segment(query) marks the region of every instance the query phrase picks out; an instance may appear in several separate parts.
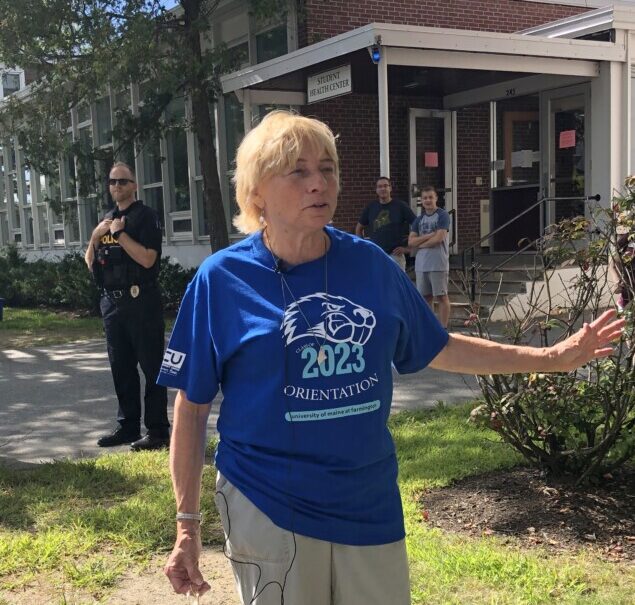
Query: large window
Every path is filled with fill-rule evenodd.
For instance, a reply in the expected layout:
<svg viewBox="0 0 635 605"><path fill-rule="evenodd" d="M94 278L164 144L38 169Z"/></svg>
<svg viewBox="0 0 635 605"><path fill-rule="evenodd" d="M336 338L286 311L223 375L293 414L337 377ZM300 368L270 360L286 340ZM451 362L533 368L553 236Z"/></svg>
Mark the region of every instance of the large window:
<svg viewBox="0 0 635 605"><path fill-rule="evenodd" d="M88 162L82 159L80 169L81 167L82 186L81 190L83 195L95 195L95 167L92 161ZM79 139L82 158L90 157L93 149L93 143L92 130L90 126L86 126L79 129Z"/></svg>
<svg viewBox="0 0 635 605"><path fill-rule="evenodd" d="M95 106L95 133L97 146L107 145L112 143L112 128L110 104L110 100L109 95L96 101Z"/></svg>
<svg viewBox="0 0 635 605"><path fill-rule="evenodd" d="M232 93L225 96L225 118L227 159L228 171L226 175L227 182L229 185L229 194L230 202L229 213L232 217L237 213L238 209L235 196L235 189L232 180L235 164L235 158L237 149L244 135L243 105L238 101L235 95ZM231 228L234 233L237 233L232 224Z"/></svg>
<svg viewBox="0 0 635 605"><path fill-rule="evenodd" d="M131 95L129 90L125 90L114 94L114 104L113 113L115 126L120 123L122 113L126 110L130 110L131 104ZM134 166L135 156L133 144L129 142L125 144L115 139L113 142L116 159L124 162L131 166Z"/></svg>
<svg viewBox="0 0 635 605"><path fill-rule="evenodd" d="M232 69L238 70L249 65L249 45L247 41L240 42L228 48L228 62L231 70Z"/></svg>
<svg viewBox="0 0 635 605"><path fill-rule="evenodd" d="M16 92L20 89L20 75L13 73L2 73L2 88L3 96L7 96Z"/></svg>
<svg viewBox="0 0 635 605"><path fill-rule="evenodd" d="M79 216L77 202L77 179L75 157L72 153L67 153L62 163L62 217L65 233L66 242L79 242L80 238L79 233ZM67 133L67 141L69 144L72 140L72 131Z"/></svg>
<svg viewBox="0 0 635 605"><path fill-rule="evenodd" d="M533 185L539 183L540 173L540 148L539 103L538 96L533 95L499 101L496 105L496 155L494 166L496 173L496 183L498 187L508 186Z"/></svg>
<svg viewBox="0 0 635 605"><path fill-rule="evenodd" d="M286 18L261 20L249 16L248 11L243 10L239 12L229 13L217 22L214 37L218 42L226 44L230 51L230 69L237 70L250 64L261 63L283 55L289 52L289 38L288 23L295 18L293 13Z"/></svg>
<svg viewBox="0 0 635 605"><path fill-rule="evenodd" d="M163 233L165 233L164 220L164 214L163 191L162 187L158 187L154 187L144 188L144 203L155 210L159 217L161 224Z"/></svg>
<svg viewBox="0 0 635 605"><path fill-rule="evenodd" d="M103 212L114 207L114 202L110 194L110 189L108 184L109 172L114 162L113 148L111 146L101 150L100 158L96 163L96 178L98 203L96 204ZM134 167L134 162L129 165Z"/></svg>
<svg viewBox="0 0 635 605"><path fill-rule="evenodd" d="M9 243L9 232L8 217L6 212L0 212L0 241L3 245Z"/></svg>
<svg viewBox="0 0 635 605"><path fill-rule="evenodd" d="M81 125L84 123L90 123L91 119L90 105L87 103L82 103L77 106L77 122Z"/></svg>
<svg viewBox="0 0 635 605"><path fill-rule="evenodd" d="M287 35L287 26L284 24L256 35L256 50L258 63L264 62L283 55L288 52Z"/></svg>
<svg viewBox="0 0 635 605"><path fill-rule="evenodd" d="M148 142L143 149L143 160L144 180L145 184L158 184L162 182L162 160L161 156L160 143L159 139L155 139Z"/></svg>
<svg viewBox="0 0 635 605"><path fill-rule="evenodd" d="M48 245L50 241L49 232L48 209L46 204L38 204L38 225L39 231L40 243Z"/></svg>
<svg viewBox="0 0 635 605"><path fill-rule="evenodd" d="M23 165L22 175L23 177L22 183L24 190L24 198L23 202L27 205L31 205L32 203L31 175L31 171L29 166Z"/></svg>
<svg viewBox="0 0 635 605"><path fill-rule="evenodd" d="M79 224L79 216L77 202L74 200L70 201L65 201L62 207L63 211L64 223L67 236L69 241L74 243L80 241Z"/></svg>
<svg viewBox="0 0 635 605"><path fill-rule="evenodd" d="M185 102L183 97L178 97L172 101L168 110L168 118L181 127L169 132L167 138L168 163L170 175L172 206L171 211L190 211L189 171L188 167L187 136L185 129Z"/></svg>
<svg viewBox="0 0 635 605"><path fill-rule="evenodd" d="M42 201L50 210L50 217L51 227L53 234L53 243L57 245L63 245L65 242L63 219L61 212L61 196L59 179L56 175L50 176L40 175L40 196ZM39 231L42 233L42 223ZM49 217L45 218L47 224Z"/></svg>
<svg viewBox="0 0 635 605"><path fill-rule="evenodd" d="M204 198L204 190L198 141L196 136L194 136L194 148L195 162L194 160L195 173L194 177L198 212L198 236L203 237L210 234L208 210ZM214 144L216 147L215 116L215 112L214 107L210 107L210 114L212 125L214 129L213 138Z"/></svg>
<svg viewBox="0 0 635 605"><path fill-rule="evenodd" d="M9 139L7 147L7 158L9 162L8 171L12 172L16 170L17 163L14 143L13 139Z"/></svg>
<svg viewBox="0 0 635 605"><path fill-rule="evenodd" d="M5 157L4 154L4 150L0 145L0 210L6 210L7 202L7 197L5 187L5 176L4 161Z"/></svg>
<svg viewBox="0 0 635 605"><path fill-rule="evenodd" d="M34 234L33 223L32 208L27 208L24 210L25 220L26 242L27 245L33 245L34 241Z"/></svg>
<svg viewBox="0 0 635 605"><path fill-rule="evenodd" d="M10 224L13 230L13 240L17 243L21 243L21 237L16 238L22 224L19 203L18 177L17 172L17 157L15 149L15 140L9 139L5 147L6 154L5 157L9 162L6 183L8 189L6 193L9 205L10 219Z"/></svg>

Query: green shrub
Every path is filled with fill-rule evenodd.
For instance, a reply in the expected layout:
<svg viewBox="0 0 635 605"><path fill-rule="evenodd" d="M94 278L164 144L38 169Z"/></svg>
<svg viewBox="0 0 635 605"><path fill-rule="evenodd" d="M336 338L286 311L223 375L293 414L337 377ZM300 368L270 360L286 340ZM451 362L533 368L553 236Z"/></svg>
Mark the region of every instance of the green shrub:
<svg viewBox="0 0 635 605"><path fill-rule="evenodd" d="M164 305L167 310L177 310L179 306L188 284L194 276L196 269L185 269L179 264L173 261L168 257L164 257L161 263L161 267L159 277L159 283L162 294Z"/></svg>
<svg viewBox="0 0 635 605"><path fill-rule="evenodd" d="M86 310L94 314L99 313L99 290L96 285L91 274L87 269L83 255L78 252L73 252L66 255L58 262L54 263L57 276L56 282L52 291L52 296L56 306L81 310Z"/></svg>
<svg viewBox="0 0 635 605"><path fill-rule="evenodd" d="M79 252L70 252L58 261L47 260L27 261L17 248L10 246L0 252L0 297L5 299L7 305L17 307L44 307L59 308L95 314L99 314L99 290L85 264L83 255ZM167 257L162 260L159 281L165 306L169 310L177 310L184 292L195 271L194 269L187 270Z"/></svg>
<svg viewBox="0 0 635 605"><path fill-rule="evenodd" d="M624 336L610 357L594 361L576 372L526 375L521 374L478 377L484 402L473 410L471 419L496 431L531 463L557 474L572 474L580 481L608 473L632 458L635 453L635 375L634 302L622 312L627 322ZM506 339L513 344L534 344L538 338L542 346L550 346L568 337L606 308L615 305L614 288L607 271L607 262L615 253L619 218L635 207L635 189L624 197L616 200L616 212L599 208L589 218L579 217L565 220L550 229L550 233L539 242L538 265L542 265L542 280L533 281L523 305L507 303L508 321L504 329ZM479 317L476 306L472 315L477 335L489 338L489 321ZM567 283L558 271L562 267L573 269L574 280Z"/></svg>

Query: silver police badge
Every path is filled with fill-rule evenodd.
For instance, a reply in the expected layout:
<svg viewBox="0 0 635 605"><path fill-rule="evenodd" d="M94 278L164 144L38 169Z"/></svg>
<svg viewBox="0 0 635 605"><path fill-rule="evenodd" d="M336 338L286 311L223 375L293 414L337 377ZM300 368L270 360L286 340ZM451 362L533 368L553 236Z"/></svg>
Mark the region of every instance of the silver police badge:
<svg viewBox="0 0 635 605"><path fill-rule="evenodd" d="M132 285L130 288L130 294L132 298L136 298L139 296L140 290L139 286L137 285Z"/></svg>

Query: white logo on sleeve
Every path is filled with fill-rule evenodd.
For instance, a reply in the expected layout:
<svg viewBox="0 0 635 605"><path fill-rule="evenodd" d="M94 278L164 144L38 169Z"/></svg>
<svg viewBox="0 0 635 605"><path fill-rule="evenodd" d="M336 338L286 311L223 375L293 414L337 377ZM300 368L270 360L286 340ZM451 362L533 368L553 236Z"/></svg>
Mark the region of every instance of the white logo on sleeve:
<svg viewBox="0 0 635 605"><path fill-rule="evenodd" d="M179 372L183 364L186 357L186 353L179 352L168 348L165 352L160 372L172 375L177 375Z"/></svg>

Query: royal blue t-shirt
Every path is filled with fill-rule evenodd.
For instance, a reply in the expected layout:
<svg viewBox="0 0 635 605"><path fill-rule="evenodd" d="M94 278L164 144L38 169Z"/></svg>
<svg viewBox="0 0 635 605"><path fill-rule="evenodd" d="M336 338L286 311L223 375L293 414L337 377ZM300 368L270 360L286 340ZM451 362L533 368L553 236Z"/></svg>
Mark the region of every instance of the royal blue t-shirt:
<svg viewBox="0 0 635 605"><path fill-rule="evenodd" d="M447 343L448 335L403 271L374 244L329 227L330 248L326 256L279 272L259 232L205 260L186 291L157 382L184 390L190 402L209 403L221 387L223 396L217 427L220 438L216 456L216 468L277 525L305 536L349 545L375 545L397 541L404 537L403 515L397 481L397 463L393 441L387 426L393 390L391 363L401 373L413 373L425 367Z"/></svg>

